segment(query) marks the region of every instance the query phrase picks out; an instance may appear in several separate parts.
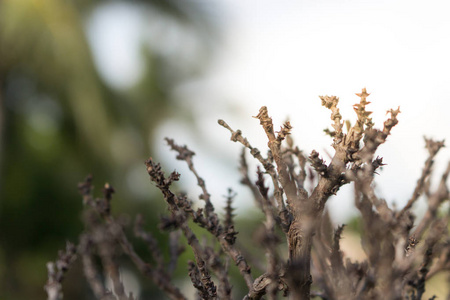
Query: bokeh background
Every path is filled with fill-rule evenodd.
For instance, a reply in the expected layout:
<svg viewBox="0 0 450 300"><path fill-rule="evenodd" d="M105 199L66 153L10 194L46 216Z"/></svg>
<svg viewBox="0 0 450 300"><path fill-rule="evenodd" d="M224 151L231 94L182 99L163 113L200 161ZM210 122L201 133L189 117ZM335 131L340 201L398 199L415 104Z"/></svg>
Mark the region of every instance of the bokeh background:
<svg viewBox="0 0 450 300"><path fill-rule="evenodd" d="M80 218L82 204L75 185L92 172L97 188L108 180L116 189L112 213L133 215L137 212L144 212L148 227L153 229L164 247L164 237L155 229L159 214L164 214L164 203L146 175L143 161L150 156L162 162L168 172L175 169L183 175L179 188L194 196L200 193L184 165L176 161L163 140L167 135L181 144L188 144L197 154L195 161L200 173L206 180L215 204L221 208L228 186L238 191L235 204L241 223L259 216L253 212L250 194L239 186L238 161L240 147L229 141L229 133L217 125L217 119L223 118L234 128L239 128L259 149L265 149L265 137L255 117L260 106L267 105L275 123L280 125L287 117L292 121L294 139L306 153L316 148L327 161L331 140L322 132L329 124L329 112L320 105L319 94L340 96L340 109L345 119L353 119L352 105L359 99L353 94L367 87L375 122L381 127L387 109L401 107L400 123L379 153L387 164L377 179L379 194L393 205L403 205L410 195L426 158L423 136L450 140L450 34L449 4L445 1L317 1L136 0L132 1L52 0L1 0L0 5L0 299L45 299L46 262L54 259L66 240L76 241L83 228ZM336 223L346 222L355 215L349 186L329 202L330 211ZM65 299L90 299L80 269L76 267L68 274ZM154 299L159 294L132 271L140 299ZM441 173L450 157L447 148L437 157L436 174Z"/></svg>

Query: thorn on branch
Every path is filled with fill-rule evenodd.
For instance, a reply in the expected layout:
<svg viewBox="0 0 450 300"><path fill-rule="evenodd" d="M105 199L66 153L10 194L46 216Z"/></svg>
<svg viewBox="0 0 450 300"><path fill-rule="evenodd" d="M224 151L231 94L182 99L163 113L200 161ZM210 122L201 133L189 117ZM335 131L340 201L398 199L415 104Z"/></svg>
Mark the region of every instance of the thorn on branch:
<svg viewBox="0 0 450 300"><path fill-rule="evenodd" d="M366 88L363 88L361 93L357 93L355 94L361 98L360 103L355 104L353 107L357 115L357 120L354 126L350 128L349 133L349 137L351 142L350 146L355 152L359 150L359 144L365 130L364 125L370 125L367 127L371 128L373 124L371 118L368 117L373 113L366 110L366 106L371 103L365 100L370 94L366 92Z"/></svg>
<svg viewBox="0 0 450 300"><path fill-rule="evenodd" d="M260 124L261 124L267 133L267 131L272 132L273 130L273 125L272 120L269 116L268 114L268 110L266 106L262 106L259 111L258 115L253 117L260 120Z"/></svg>
<svg viewBox="0 0 450 300"><path fill-rule="evenodd" d="M419 242L414 235L413 235L408 238L408 242L405 248L405 255L408 256L412 253Z"/></svg>
<svg viewBox="0 0 450 300"><path fill-rule="evenodd" d="M326 176L327 171L327 167L323 159L319 158L319 154L317 151L313 150L310 155L309 158L311 165L317 173L321 175L322 176Z"/></svg>
<svg viewBox="0 0 450 300"><path fill-rule="evenodd" d="M338 101L339 103L339 98L335 96L319 96L322 102L322 106L324 106L329 109L331 109L337 107ZM333 117L332 119L334 119Z"/></svg>
<svg viewBox="0 0 450 300"><path fill-rule="evenodd" d="M332 125L334 132L332 133L334 138L334 146L340 144L343 138L343 130L342 117L337 107L339 100L339 98L335 96L319 96L322 102L322 106L324 106L332 111L331 118L334 122Z"/></svg>
<svg viewBox="0 0 450 300"><path fill-rule="evenodd" d="M323 130L325 134L333 138L335 137L336 133L335 131L331 131L330 129L326 128Z"/></svg>
<svg viewBox="0 0 450 300"><path fill-rule="evenodd" d="M425 147L426 147L428 151L430 156L434 157L438 152L441 148L445 147L445 143L444 145L445 140L439 141L434 141L433 139L429 139L425 137L424 138L426 144Z"/></svg>
<svg viewBox="0 0 450 300"><path fill-rule="evenodd" d="M235 241L236 241L236 237L239 232L235 231L234 225L230 225L232 226L227 227L225 233L225 239L230 245L234 245Z"/></svg>
<svg viewBox="0 0 450 300"><path fill-rule="evenodd" d="M383 163L383 158L378 156L377 157L376 159L372 161L372 165L373 171L375 174L379 174L375 171L380 167L385 165L387 165Z"/></svg>
<svg viewBox="0 0 450 300"><path fill-rule="evenodd" d="M276 139L279 144L289 135L291 130L292 130L292 126L291 126L289 121L286 121L284 125L281 128L279 132L277 132L278 134Z"/></svg>
<svg viewBox="0 0 450 300"><path fill-rule="evenodd" d="M158 188L167 187L165 180L164 172L162 171L160 163L154 163L153 159L151 158L150 158L144 162L147 168L147 171L150 176L151 181L155 182Z"/></svg>
<svg viewBox="0 0 450 300"><path fill-rule="evenodd" d="M398 122L397 116L400 112L400 108L399 106L396 110L392 109L386 112L391 114L391 118L390 118L384 122L384 127L383 132L387 135L389 135L391 130Z"/></svg>

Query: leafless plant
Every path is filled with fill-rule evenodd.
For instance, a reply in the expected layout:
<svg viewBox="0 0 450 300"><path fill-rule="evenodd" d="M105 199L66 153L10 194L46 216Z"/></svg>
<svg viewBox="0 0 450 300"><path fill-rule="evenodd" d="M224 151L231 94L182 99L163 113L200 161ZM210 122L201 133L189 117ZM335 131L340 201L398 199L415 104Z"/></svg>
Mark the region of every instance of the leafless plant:
<svg viewBox="0 0 450 300"><path fill-rule="evenodd" d="M450 162L436 190L431 190L429 180L435 156L444 145L443 141L425 140L429 155L421 176L408 203L400 211L389 207L385 201L377 197L372 184L377 170L383 163L382 158L374 155L379 146L384 143L398 121L399 109L389 109L390 118L385 121L382 129L376 129L366 108L368 94L364 88L358 95L361 101L353 106L358 118L352 127L348 121L345 133L344 122L337 106L339 99L333 95L320 97L323 106L330 109L333 131L326 130L333 139L334 155L328 164L314 150L307 158L289 136L292 128L288 121L276 132L266 107L262 107L256 117L260 122L268 138L268 154L265 158L258 149L254 148L240 130L234 130L222 119L219 124L230 131L232 141L242 144L260 164L256 171L256 180L252 179L244 150L240 159L241 182L249 188L265 217L263 233L257 237L266 253L265 272L256 279L252 273L244 242L237 244L238 234L235 229L232 204L234 193L229 190L224 218L219 218L212 203L204 180L197 171L193 162L194 152L170 139L166 139L170 148L177 153L176 159L186 162L202 192L199 197L204 203L203 208L194 209L192 200L185 195L172 191L172 183L179 180L180 174L173 172L167 176L162 170L161 166L150 158L145 163L150 179L161 192L168 207L168 215L161 220L160 228L170 231L170 262L165 261L155 238L144 229L143 217L137 215L134 234L146 243L153 257L153 263L146 262L137 254L123 229L124 225L110 213L110 204L114 190L108 183L104 186L102 198L93 199L91 176L78 186L86 208L84 220L87 229L80 237L78 248L68 242L66 253L60 252L57 262L48 264L49 276L45 287L49 299L62 299L61 286L63 275L76 257L81 259L87 280L98 299L135 299L132 294L126 295L119 273L118 258L121 254L127 255L141 273L148 277L171 299L184 299L188 298L173 284L172 275L183 247L179 243L180 234L184 235L194 255L194 261L187 262L188 274L201 299L231 299L232 288L228 271L230 262L235 264L249 290L243 299L276 299L283 296L292 299L309 299L314 296L325 299L422 299L427 281L438 273L447 272L450 284L450 236L448 230L450 211L440 214L439 207L450 198L446 183L450 170ZM361 214L361 243L367 259L352 262L341 249L340 241L344 226L334 228L325 207L330 196L336 194L342 186L354 182L355 204ZM189 220L208 231L220 247L213 247L201 242L192 229ZM416 223L412 207L421 195L427 199L428 208L424 216ZM113 292L107 289L94 261L95 257L99 258L103 269L112 280ZM305 181L316 182L309 192ZM280 243L287 242L287 253L283 253ZM273 191L266 184L265 179L271 180Z"/></svg>

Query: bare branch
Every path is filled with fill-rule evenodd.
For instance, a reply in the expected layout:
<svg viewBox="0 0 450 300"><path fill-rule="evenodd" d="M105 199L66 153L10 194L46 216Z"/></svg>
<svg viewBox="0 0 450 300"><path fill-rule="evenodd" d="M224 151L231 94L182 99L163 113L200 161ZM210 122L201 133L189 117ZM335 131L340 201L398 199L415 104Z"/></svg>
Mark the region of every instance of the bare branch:
<svg viewBox="0 0 450 300"><path fill-rule="evenodd" d="M65 252L59 251L58 255L58 259L54 262L47 262L48 278L45 288L48 296L48 300L59 300L63 299L62 288L62 282L65 274L76 259L77 258L75 245L67 241Z"/></svg>

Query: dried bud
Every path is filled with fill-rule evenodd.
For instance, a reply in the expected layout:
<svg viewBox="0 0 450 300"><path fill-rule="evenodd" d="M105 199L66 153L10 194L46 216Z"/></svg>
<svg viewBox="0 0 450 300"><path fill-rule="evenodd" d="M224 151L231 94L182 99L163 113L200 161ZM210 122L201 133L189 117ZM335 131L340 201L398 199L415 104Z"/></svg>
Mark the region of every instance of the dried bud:
<svg viewBox="0 0 450 300"><path fill-rule="evenodd" d="M320 158L319 159L319 154L317 151L313 150L310 155L309 158L312 166L321 176L325 176L327 171L327 167L324 163L324 160Z"/></svg>

